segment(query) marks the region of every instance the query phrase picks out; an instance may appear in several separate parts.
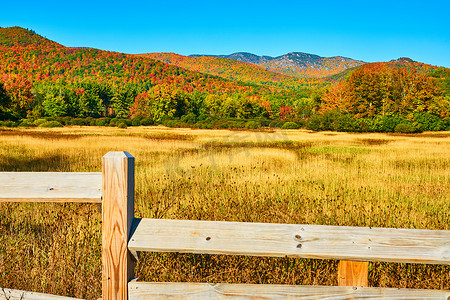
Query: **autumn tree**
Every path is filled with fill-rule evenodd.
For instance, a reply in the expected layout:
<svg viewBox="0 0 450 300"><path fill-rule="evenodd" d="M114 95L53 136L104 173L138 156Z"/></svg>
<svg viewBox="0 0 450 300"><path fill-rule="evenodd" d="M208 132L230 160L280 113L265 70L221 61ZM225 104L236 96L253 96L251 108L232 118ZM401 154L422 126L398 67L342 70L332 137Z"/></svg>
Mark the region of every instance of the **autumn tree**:
<svg viewBox="0 0 450 300"><path fill-rule="evenodd" d="M389 65L385 63L375 63L366 65L355 70L346 81L340 82L329 88L322 98L321 112L336 110L353 115L358 118L362 117L366 117L372 118L378 115L394 115L399 116L412 121L415 113L429 112L443 117L447 113L449 108L435 79L420 73L415 68L403 68Z"/></svg>
<svg viewBox="0 0 450 300"><path fill-rule="evenodd" d="M10 100L6 90L4 87L3 83L0 82L0 120L6 118L7 115L6 110L7 112L7 108L10 102Z"/></svg>
<svg viewBox="0 0 450 300"><path fill-rule="evenodd" d="M285 120L292 119L295 115L296 112L294 108L291 106L285 105L287 106L281 106L279 109L279 116L281 120Z"/></svg>
<svg viewBox="0 0 450 300"><path fill-rule="evenodd" d="M273 118L273 111L271 103L267 100L264 100L259 103L259 104L265 111L264 116L268 118Z"/></svg>
<svg viewBox="0 0 450 300"><path fill-rule="evenodd" d="M436 79L427 76L423 74L419 74L415 69L397 68L393 68L390 73L388 88L389 94L384 104L385 111L393 115L397 114L412 120L415 113L428 112L434 113L439 115L441 112L439 108L444 99L442 95L442 91L439 88Z"/></svg>
<svg viewBox="0 0 450 300"><path fill-rule="evenodd" d="M135 97L133 105L130 110L131 116L136 117L140 116L147 117L151 117L156 122L161 122L164 117L181 117L186 111L188 104L185 93L179 89L168 85L158 85L151 89L151 90L140 93Z"/></svg>
<svg viewBox="0 0 450 300"><path fill-rule="evenodd" d="M313 100L310 98L303 97L294 103L294 107L296 111L296 116L301 119L308 118L313 114L314 104Z"/></svg>
<svg viewBox="0 0 450 300"><path fill-rule="evenodd" d="M135 98L139 93L142 87L134 84L128 84L126 85L117 87L111 100L113 109L118 117L124 118L128 117L130 108L134 102Z"/></svg>
<svg viewBox="0 0 450 300"><path fill-rule="evenodd" d="M31 89L32 85L30 81L24 77L16 74L7 74L2 76L1 75L1 80L4 84L4 89L5 89L10 100L9 107L10 112L14 114L19 117L26 117L27 113L31 109L34 100L31 93Z"/></svg>
<svg viewBox="0 0 450 300"><path fill-rule="evenodd" d="M321 111L324 112L328 111L337 110L343 112L348 112L350 104L348 100L349 97L348 86L347 82L342 81L335 84L329 88L325 94L323 94L322 99L323 103L321 107Z"/></svg>
<svg viewBox="0 0 450 300"><path fill-rule="evenodd" d="M354 71L348 79L345 86L346 91L343 99L344 105L348 110L348 112L358 117L372 117L382 112L384 103L389 95L388 88L388 80L391 69L386 64L380 63L376 63L372 64L368 64Z"/></svg>

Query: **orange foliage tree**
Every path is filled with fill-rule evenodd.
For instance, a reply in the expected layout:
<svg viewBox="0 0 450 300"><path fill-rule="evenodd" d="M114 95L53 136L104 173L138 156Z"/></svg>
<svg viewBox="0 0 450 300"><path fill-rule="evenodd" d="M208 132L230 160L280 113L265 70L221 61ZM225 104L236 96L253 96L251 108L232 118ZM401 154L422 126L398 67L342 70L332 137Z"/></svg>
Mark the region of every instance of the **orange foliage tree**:
<svg viewBox="0 0 450 300"><path fill-rule="evenodd" d="M442 117L448 113L448 107L435 79L420 73L415 69L411 68L403 68L385 63L375 63L365 65L352 73L346 81L340 82L331 87L323 96L321 110L323 112L337 109L342 112L351 114L357 117L373 117L377 115L398 115L408 119L412 120L414 113L423 112L429 112L438 115Z"/></svg>
<svg viewBox="0 0 450 300"><path fill-rule="evenodd" d="M22 117L25 117L26 112L30 109L33 102L34 102L31 90L32 85L30 81L23 77L16 74L4 74L0 77L0 81L3 82L6 91L11 101L10 111L21 114Z"/></svg>

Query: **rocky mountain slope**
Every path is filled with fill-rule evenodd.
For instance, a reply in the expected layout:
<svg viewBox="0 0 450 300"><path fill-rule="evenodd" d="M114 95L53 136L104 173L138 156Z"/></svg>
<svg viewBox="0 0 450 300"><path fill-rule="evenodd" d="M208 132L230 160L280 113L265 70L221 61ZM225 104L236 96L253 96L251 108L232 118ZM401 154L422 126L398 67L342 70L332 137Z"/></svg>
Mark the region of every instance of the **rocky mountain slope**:
<svg viewBox="0 0 450 300"><path fill-rule="evenodd" d="M314 78L320 78L332 75L337 74L347 69L359 66L364 64L365 62L340 56L328 57L322 57L317 55L299 52L291 52L277 57L263 56L259 56L254 54L242 52L239 52L228 55L191 55L191 57L203 57L207 56L212 57L217 57L228 58L243 62L254 64L267 70L291 76L303 78L309 77Z"/></svg>

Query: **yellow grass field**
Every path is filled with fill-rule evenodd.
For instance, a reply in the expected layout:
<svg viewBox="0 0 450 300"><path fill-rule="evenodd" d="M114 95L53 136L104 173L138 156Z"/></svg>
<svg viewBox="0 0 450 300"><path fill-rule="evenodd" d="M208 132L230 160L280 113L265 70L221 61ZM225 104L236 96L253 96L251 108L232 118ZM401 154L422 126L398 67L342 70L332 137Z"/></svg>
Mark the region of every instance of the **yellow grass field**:
<svg viewBox="0 0 450 300"><path fill-rule="evenodd" d="M314 133L302 130L249 131L171 129L163 127L133 127L126 129L95 127L68 127L53 129L0 129L0 171L101 171L101 157L109 151L129 151L136 159L136 217L336 225L450 230L450 132L425 133L413 135L373 134L356 134L329 132ZM0 287L11 288L93 299L101 298L101 216L95 204L0 203ZM212 255L144 253L136 268L139 279L145 281L190 281L337 285L337 261ZM441 265L369 263L369 286L450 289L450 267Z"/></svg>

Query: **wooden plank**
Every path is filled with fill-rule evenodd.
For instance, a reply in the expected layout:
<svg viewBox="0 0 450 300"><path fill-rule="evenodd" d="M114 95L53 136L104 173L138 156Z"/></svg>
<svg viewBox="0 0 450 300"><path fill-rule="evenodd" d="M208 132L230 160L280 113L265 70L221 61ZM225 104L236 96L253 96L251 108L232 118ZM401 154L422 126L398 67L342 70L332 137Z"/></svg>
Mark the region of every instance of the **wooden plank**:
<svg viewBox="0 0 450 300"><path fill-rule="evenodd" d="M103 158L103 193L104 197L102 209L102 226L103 230L102 239L102 259L103 263L102 290L102 294L103 300L120 299L128 299L127 295L128 291L127 286L128 281L134 276L134 264L127 248L128 237L130 232L134 215L134 157L126 152L109 152Z"/></svg>
<svg viewBox="0 0 450 300"><path fill-rule="evenodd" d="M102 198L101 189L101 173L63 172L0 172L0 202L96 202L100 203Z"/></svg>
<svg viewBox="0 0 450 300"><path fill-rule="evenodd" d="M248 255L261 256L284 256L310 258L364 261L376 261L437 264L450 264L450 231L440 230L428 230L356 227L312 225L224 222L151 219L135 219L135 230L129 242L128 247L132 251L174 252L220 254Z"/></svg>
<svg viewBox="0 0 450 300"><path fill-rule="evenodd" d="M348 261L340 260L338 267L338 286L351 286L368 287L368 262Z"/></svg>
<svg viewBox="0 0 450 300"><path fill-rule="evenodd" d="M137 300L156 299L236 299L329 299L337 300L352 299L412 299L435 300L446 300L450 295L450 291L385 288L355 287L319 286L268 285L248 284L233 284L183 283L160 283L138 282L133 281L129 283L129 299Z"/></svg>
<svg viewBox="0 0 450 300"><path fill-rule="evenodd" d="M0 300L63 300L78 299L80 298L76 298L61 296L32 292L11 289L5 288L0 288Z"/></svg>

